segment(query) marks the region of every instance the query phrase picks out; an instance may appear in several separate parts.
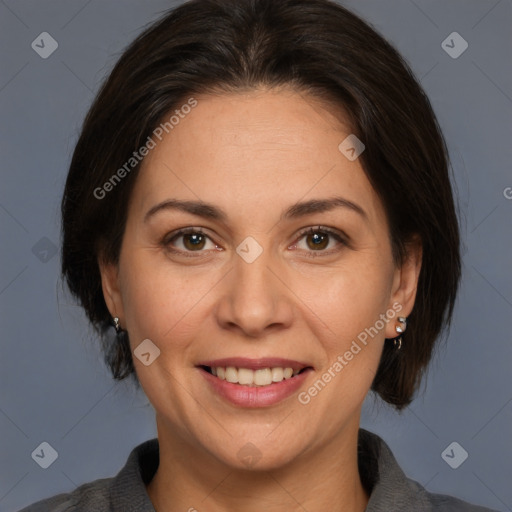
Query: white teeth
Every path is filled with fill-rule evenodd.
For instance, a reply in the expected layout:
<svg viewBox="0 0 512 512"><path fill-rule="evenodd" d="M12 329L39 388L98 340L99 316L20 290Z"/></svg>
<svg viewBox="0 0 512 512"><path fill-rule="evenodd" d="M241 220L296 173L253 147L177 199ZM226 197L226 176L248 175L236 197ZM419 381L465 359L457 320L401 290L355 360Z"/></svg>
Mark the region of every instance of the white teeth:
<svg viewBox="0 0 512 512"><path fill-rule="evenodd" d="M267 386L273 383L277 383L296 375L301 371L295 370L289 367L284 368L280 367L270 368L266 368L255 370L246 368L226 367L211 367L211 373L220 379L232 383L248 386Z"/></svg>
<svg viewBox="0 0 512 512"><path fill-rule="evenodd" d="M240 368L238 370L238 383L242 385L249 385L253 384L254 378L254 373L255 372L250 369Z"/></svg>
<svg viewBox="0 0 512 512"><path fill-rule="evenodd" d="M254 375L253 382L256 386L261 386L268 385L273 382L272 381L272 373L270 369L269 368L265 368L263 369L259 369L253 372Z"/></svg>
<svg viewBox="0 0 512 512"><path fill-rule="evenodd" d="M225 373L225 380L231 383L238 383L238 371L233 367L227 367Z"/></svg>
<svg viewBox="0 0 512 512"><path fill-rule="evenodd" d="M283 380L284 378L284 372L283 368L272 368L272 381L275 382L279 382Z"/></svg>
<svg viewBox="0 0 512 512"><path fill-rule="evenodd" d="M291 368L285 368L284 371L284 378L287 379L291 378L293 374L293 369Z"/></svg>

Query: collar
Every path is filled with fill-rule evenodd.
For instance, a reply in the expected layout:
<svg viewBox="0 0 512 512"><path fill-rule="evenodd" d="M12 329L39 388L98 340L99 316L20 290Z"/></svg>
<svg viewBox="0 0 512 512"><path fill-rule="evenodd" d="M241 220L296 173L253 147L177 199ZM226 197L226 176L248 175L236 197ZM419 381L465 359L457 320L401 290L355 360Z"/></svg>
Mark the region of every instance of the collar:
<svg viewBox="0 0 512 512"><path fill-rule="evenodd" d="M388 446L379 436L364 429L359 429L358 444L358 463L362 482L370 497L367 507L365 512L382 512L392 510L396 512L410 512L410 510L428 510L431 503L425 490L418 483L408 479L401 469ZM110 489L111 511L116 512L155 512L146 490L146 486L155 474L159 464L159 446L158 439L154 438L139 445L132 450L125 465L113 480Z"/></svg>

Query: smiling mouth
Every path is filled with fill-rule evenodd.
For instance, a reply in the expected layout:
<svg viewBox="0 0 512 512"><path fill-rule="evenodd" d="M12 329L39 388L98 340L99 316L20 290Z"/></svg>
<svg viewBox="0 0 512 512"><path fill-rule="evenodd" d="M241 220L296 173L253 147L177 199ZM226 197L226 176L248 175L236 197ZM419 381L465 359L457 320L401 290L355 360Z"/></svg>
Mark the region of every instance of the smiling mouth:
<svg viewBox="0 0 512 512"><path fill-rule="evenodd" d="M201 369L221 380L231 383L249 387L257 387L268 386L273 384L277 384L285 380L292 379L298 375L312 368L308 367L295 370L290 367L270 367L253 370L248 368L230 366L224 367L213 367L201 365Z"/></svg>

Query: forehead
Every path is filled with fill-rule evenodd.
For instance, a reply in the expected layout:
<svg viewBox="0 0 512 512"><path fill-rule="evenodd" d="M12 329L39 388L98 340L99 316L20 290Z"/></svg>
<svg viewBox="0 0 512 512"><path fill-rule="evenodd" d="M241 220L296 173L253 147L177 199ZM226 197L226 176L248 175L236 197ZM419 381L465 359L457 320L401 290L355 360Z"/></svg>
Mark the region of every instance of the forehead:
<svg viewBox="0 0 512 512"><path fill-rule="evenodd" d="M197 104L188 114L182 114L171 130L163 136L145 158L136 183L132 205L137 210L144 210L169 197L203 201L219 205L224 210L241 214L260 212L274 215L281 212L283 204L288 206L300 200L341 195L355 202L364 203L370 217L383 214L382 207L358 160L350 161L337 147L352 132L342 110L304 93L288 89L282 89L199 96L195 97Z"/></svg>

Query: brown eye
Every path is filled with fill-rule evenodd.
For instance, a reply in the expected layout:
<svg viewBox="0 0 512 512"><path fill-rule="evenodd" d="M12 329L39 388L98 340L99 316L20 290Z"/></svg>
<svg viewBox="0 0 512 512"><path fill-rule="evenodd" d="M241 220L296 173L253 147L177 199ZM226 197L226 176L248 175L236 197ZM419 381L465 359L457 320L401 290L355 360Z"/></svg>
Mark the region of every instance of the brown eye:
<svg viewBox="0 0 512 512"><path fill-rule="evenodd" d="M329 235L325 233L320 232L316 232L308 235L306 237L308 247L313 250L324 249L328 246L329 242Z"/></svg>
<svg viewBox="0 0 512 512"><path fill-rule="evenodd" d="M329 228L319 226L317 227L309 228L303 231L295 243L290 248L303 250L309 256L319 256L326 255L336 252L349 245L346 238L341 232L339 233ZM304 246L301 247L303 238L305 242ZM334 247L328 247L334 244Z"/></svg>
<svg viewBox="0 0 512 512"><path fill-rule="evenodd" d="M193 252L200 253L206 253L206 249L215 249L219 247L211 241L209 236L202 232L201 230L192 228L186 228L166 236L162 241L162 245L171 252L184 254ZM210 247L207 246L209 242Z"/></svg>
<svg viewBox="0 0 512 512"><path fill-rule="evenodd" d="M204 235L197 233L193 233L191 234L187 234L183 235L183 244L187 249L192 251L197 250L203 249L205 244L206 239Z"/></svg>

